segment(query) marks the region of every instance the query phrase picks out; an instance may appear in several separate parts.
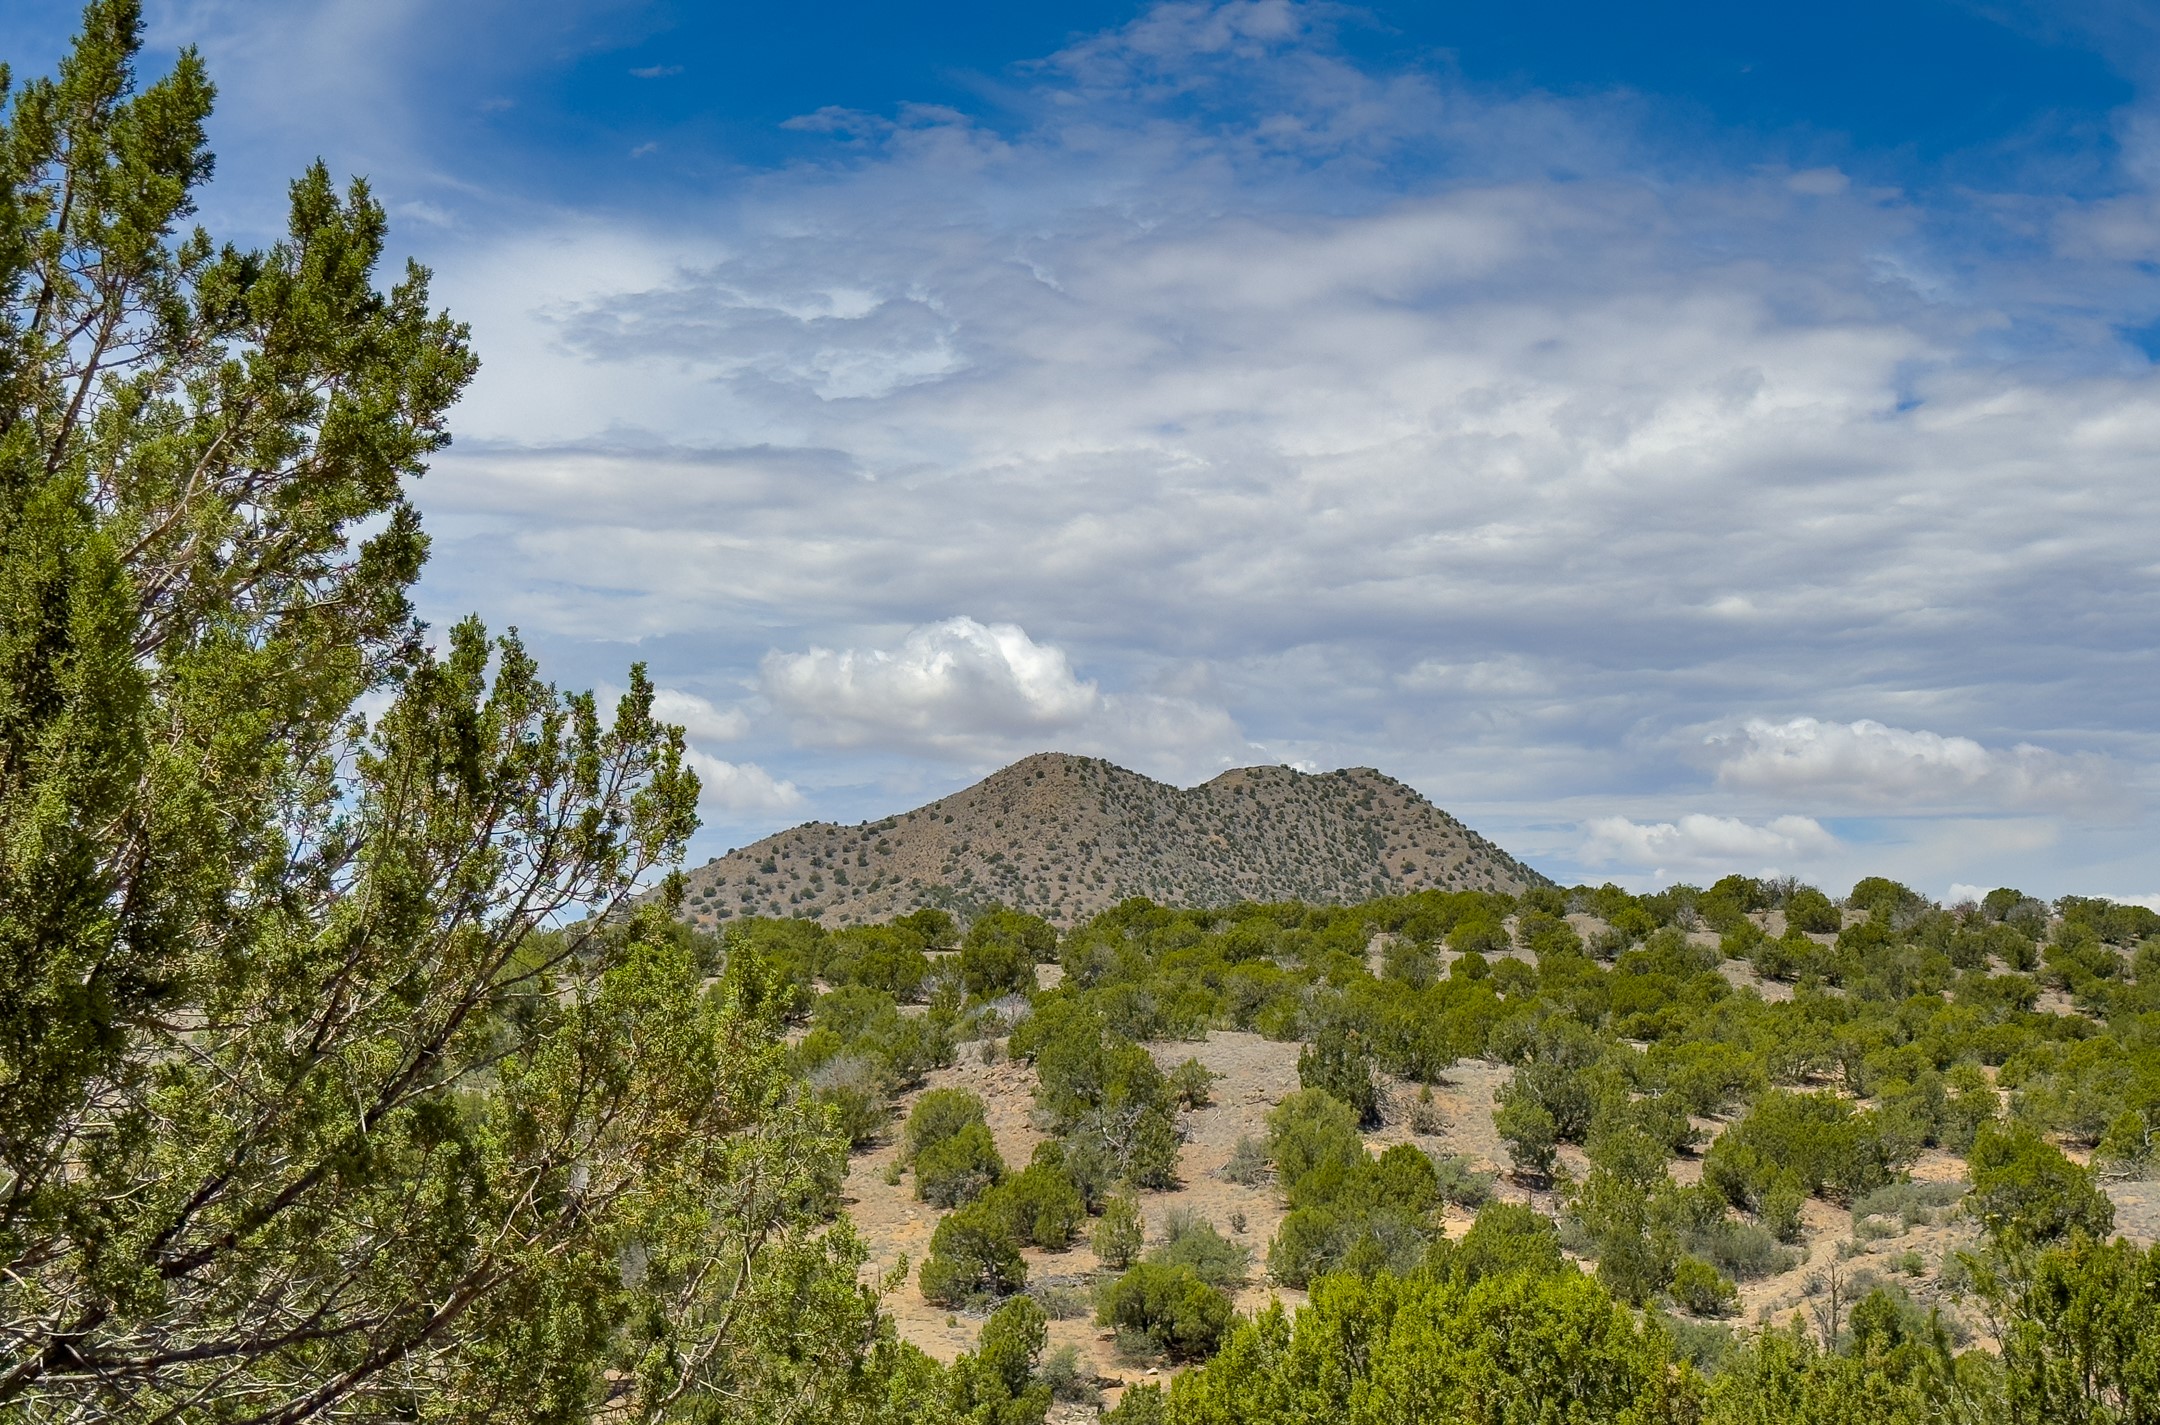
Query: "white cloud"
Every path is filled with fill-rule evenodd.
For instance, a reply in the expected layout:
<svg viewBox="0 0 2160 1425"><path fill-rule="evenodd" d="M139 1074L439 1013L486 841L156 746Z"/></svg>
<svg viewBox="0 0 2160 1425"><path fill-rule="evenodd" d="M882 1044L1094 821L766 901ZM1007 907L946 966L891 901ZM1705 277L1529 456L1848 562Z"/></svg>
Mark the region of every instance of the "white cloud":
<svg viewBox="0 0 2160 1425"><path fill-rule="evenodd" d="M700 806L730 816L766 814L792 810L803 805L805 798L792 782L775 778L757 764L729 762L692 747L686 750L685 760L700 780Z"/></svg>
<svg viewBox="0 0 2160 1425"><path fill-rule="evenodd" d="M709 689L759 674L799 692L786 720L816 758L755 740L733 750L820 788L840 747L866 785L1058 744L1194 774L1267 748L1324 765L1365 762L1548 827L1643 803L1761 826L1772 811L1936 817L1938 834L1848 839L1847 856L1928 886L2044 863L2018 884L2160 882L2152 836L2080 837L2160 755L2149 688L2160 382L2117 332L2150 321L2138 262L2160 250L2150 181L2099 204L2056 195L1961 198L1955 212L1873 186L1860 155L1842 171L1690 157L1638 140L1632 100L1499 95L1430 69L1362 67L1332 42L1324 6L1166 4L1018 73L994 122L934 109L813 113L791 129L833 142L801 165L718 181L709 201L627 217L424 190L458 226L421 229L439 300L473 324L484 364L450 450L418 490L437 548L421 601L438 621L474 607L616 667L635 640L667 680ZM287 134L290 76L321 67L269 61L377 36L368 7L346 2L317 24L222 24L219 60L271 79L257 108ZM369 87L407 67L375 52L337 101L365 142L331 155L343 170L427 136ZM1036 682L1005 653L917 627L951 609L992 610L1036 651L1087 650ZM1764 706L1885 720L1751 723L1726 737L1713 793L1674 746ZM1205 695L1149 699L1164 668L1206 666ZM423 33L426 7L379 7ZM910 627L952 663L912 653ZM492 69L459 92L502 90Z"/></svg>
<svg viewBox="0 0 2160 1425"><path fill-rule="evenodd" d="M656 688L653 702L653 715L662 721L682 726L687 739L694 742L727 742L739 740L749 732L749 715L740 707L718 707L706 698L676 689Z"/></svg>
<svg viewBox="0 0 2160 1425"><path fill-rule="evenodd" d="M652 714L659 721L683 727L687 742L719 743L739 741L751 731L749 711L738 705L723 707L700 695L661 685L653 690ZM603 680L595 687L595 695L603 715L609 715L626 691L622 686Z"/></svg>
<svg viewBox="0 0 2160 1425"><path fill-rule="evenodd" d="M1583 859L1592 865L1617 865L1638 869L1716 870L1725 872L1766 871L1780 866L1816 861L1841 849L1836 838L1812 818L1787 814L1757 825L1733 817L1695 813L1667 822L1641 823L1619 816L1593 819L1584 826Z"/></svg>
<svg viewBox="0 0 2160 1425"><path fill-rule="evenodd" d="M1910 812L1936 812L1960 808L2007 809L2040 807L2092 809L2120 799L2124 771L2093 755L2067 756L2027 743L1993 750L1970 738L1895 727L1866 719L1845 723L1800 717L1781 722L1752 719L1735 733L1713 735L1706 742L1720 754L1716 776L1722 785L1735 789Z"/></svg>
<svg viewBox="0 0 2160 1425"><path fill-rule="evenodd" d="M1076 675L1066 654L1010 624L986 625L964 616L910 630L894 649L812 649L801 653L770 652L763 661L761 689L779 712L791 719L797 741L809 746L903 748L967 762L984 762L1051 749L1110 755L1147 769L1216 770L1251 752L1227 714L1189 699L1142 694L1109 694Z"/></svg>

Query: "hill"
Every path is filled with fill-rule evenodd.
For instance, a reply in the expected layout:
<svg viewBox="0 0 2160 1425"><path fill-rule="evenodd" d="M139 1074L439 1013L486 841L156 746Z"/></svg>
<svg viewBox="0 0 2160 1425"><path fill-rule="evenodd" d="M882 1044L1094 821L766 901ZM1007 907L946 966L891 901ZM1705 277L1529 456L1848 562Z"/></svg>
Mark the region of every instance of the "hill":
<svg viewBox="0 0 2160 1425"><path fill-rule="evenodd" d="M750 914L807 916L831 926L879 920L930 904L964 915L995 901L1068 925L1134 896L1193 906L1292 899L1339 904L1427 888L1520 890L1549 882L1407 786L1367 767L1311 775L1278 765L1232 769L1193 789L1179 789L1099 759L1049 753L1030 756L953 795L906 813L852 826L814 822L783 831L689 872L686 913L703 926Z"/></svg>

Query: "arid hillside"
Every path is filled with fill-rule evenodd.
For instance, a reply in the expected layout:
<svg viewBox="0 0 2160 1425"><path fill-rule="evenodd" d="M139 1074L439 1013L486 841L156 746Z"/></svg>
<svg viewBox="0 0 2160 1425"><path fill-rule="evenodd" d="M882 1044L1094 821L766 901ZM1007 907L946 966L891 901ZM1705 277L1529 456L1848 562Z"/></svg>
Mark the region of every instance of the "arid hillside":
<svg viewBox="0 0 2160 1425"><path fill-rule="evenodd" d="M1290 899L1339 904L1427 888L1520 891L1547 880L1397 780L1365 767L1312 775L1277 765L1235 769L1187 791L1099 760L1049 752L1028 757L955 794L910 812L854 826L812 822L777 834L688 872L687 915L704 926L751 914L811 916L830 926L876 921L930 904L964 915L994 901L1068 925L1135 895L1189 907Z"/></svg>

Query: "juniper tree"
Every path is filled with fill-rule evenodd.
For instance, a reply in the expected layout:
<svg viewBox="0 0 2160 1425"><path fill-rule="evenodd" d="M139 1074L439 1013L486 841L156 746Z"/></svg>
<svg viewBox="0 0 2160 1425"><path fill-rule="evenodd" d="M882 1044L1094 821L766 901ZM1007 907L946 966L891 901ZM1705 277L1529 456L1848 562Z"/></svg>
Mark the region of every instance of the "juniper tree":
<svg viewBox="0 0 2160 1425"><path fill-rule="evenodd" d="M96 0L56 77L0 88L0 1412L29 1420L589 1419L607 1386L645 1418L832 1418L868 1383L865 1356L886 1350L852 1236L821 1218L843 1147L786 1076L778 1036L694 939L631 896L681 857L698 791L641 669L613 712L549 686L517 640L461 623L433 650L406 597L428 548L407 489L447 440L445 416L476 368L465 328L433 309L419 266L379 289L385 217L363 182L339 191L319 163L292 185L286 237L261 251L219 243L188 222L212 164L202 138L213 90L193 51L153 83L137 82L140 18L135 0Z"/></svg>

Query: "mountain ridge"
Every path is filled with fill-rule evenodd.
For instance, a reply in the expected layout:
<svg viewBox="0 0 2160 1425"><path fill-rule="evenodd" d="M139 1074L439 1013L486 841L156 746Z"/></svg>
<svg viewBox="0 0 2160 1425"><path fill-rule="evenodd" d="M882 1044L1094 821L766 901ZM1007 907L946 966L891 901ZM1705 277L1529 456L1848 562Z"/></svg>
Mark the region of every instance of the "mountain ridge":
<svg viewBox="0 0 2160 1425"><path fill-rule="evenodd" d="M832 927L880 920L933 905L966 917L995 902L1069 925L1136 895L1182 906L1290 899L1342 903L1430 888L1519 890L1551 882L1404 784L1368 767L1315 774L1277 765L1231 769L1196 787L1182 790L1100 759L1053 752L1030 755L947 797L877 820L848 825L812 821L774 834L686 872L685 918L710 929L746 915L807 916Z"/></svg>

